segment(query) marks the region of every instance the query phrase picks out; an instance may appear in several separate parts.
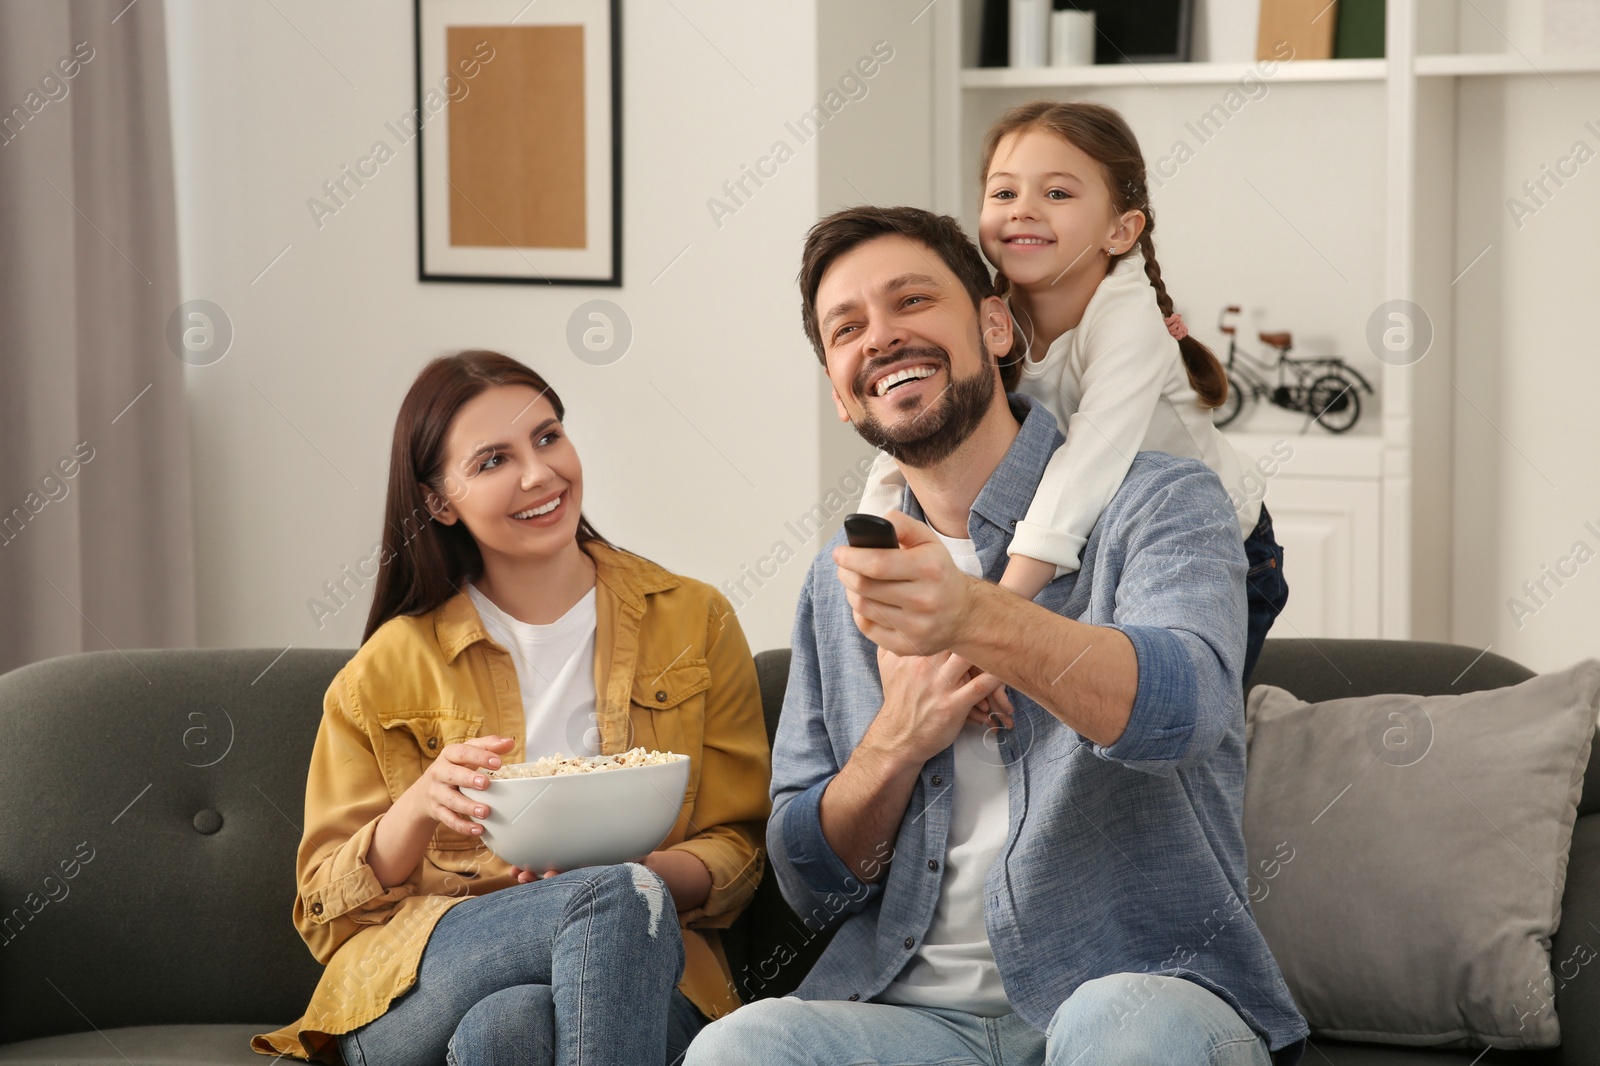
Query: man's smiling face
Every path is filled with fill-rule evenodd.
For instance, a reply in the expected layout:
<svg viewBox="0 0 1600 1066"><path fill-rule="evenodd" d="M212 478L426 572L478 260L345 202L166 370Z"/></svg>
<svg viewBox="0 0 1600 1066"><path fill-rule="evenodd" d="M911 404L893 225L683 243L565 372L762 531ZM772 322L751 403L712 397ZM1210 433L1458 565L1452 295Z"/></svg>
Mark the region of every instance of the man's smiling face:
<svg viewBox="0 0 1600 1066"><path fill-rule="evenodd" d="M852 422L863 439L910 467L928 467L947 457L973 432L993 402L1003 395L997 370L980 334L980 315L965 287L934 252L916 241L891 234L868 241L838 257L828 268L818 285L815 307L835 403L841 420ZM985 320L1006 315L1000 299L990 296L983 301ZM990 325L994 343L1009 345L1009 330Z"/></svg>

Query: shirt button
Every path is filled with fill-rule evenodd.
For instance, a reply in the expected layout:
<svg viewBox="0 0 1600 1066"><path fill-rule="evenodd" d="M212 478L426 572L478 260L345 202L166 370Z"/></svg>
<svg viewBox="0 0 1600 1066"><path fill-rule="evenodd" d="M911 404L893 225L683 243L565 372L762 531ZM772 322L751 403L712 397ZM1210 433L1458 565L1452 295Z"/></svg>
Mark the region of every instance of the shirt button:
<svg viewBox="0 0 1600 1066"><path fill-rule="evenodd" d="M436 749L438 745L438 739L435 737L429 737L427 740L427 747L430 749Z"/></svg>
<svg viewBox="0 0 1600 1066"><path fill-rule="evenodd" d="M852 993L848 998L849 1001L858 1001L860 997L858 993Z"/></svg>
<svg viewBox="0 0 1600 1066"><path fill-rule="evenodd" d="M942 785L943 779L942 775L934 775L931 779L931 785L935 787Z"/></svg>
<svg viewBox="0 0 1600 1066"><path fill-rule="evenodd" d="M939 864L937 860L930 858L927 863L929 871L937 871Z"/></svg>
<svg viewBox="0 0 1600 1066"><path fill-rule="evenodd" d="M668 695L665 690L658 690L655 694L655 698L657 702L666 702Z"/></svg>
<svg viewBox="0 0 1600 1066"><path fill-rule="evenodd" d="M905 948L909 949L913 948L915 942L915 938L907 936L903 942Z"/></svg>
<svg viewBox="0 0 1600 1066"><path fill-rule="evenodd" d="M312 903L310 910L313 915L319 916L323 913L324 907L322 903L320 901Z"/></svg>

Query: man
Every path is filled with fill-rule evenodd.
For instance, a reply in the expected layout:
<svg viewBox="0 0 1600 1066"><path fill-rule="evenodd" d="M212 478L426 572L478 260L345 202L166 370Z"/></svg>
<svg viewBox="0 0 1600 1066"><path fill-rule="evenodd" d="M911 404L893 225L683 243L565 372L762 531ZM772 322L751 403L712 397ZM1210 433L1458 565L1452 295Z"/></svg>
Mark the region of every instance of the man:
<svg viewBox="0 0 1600 1066"><path fill-rule="evenodd" d="M991 583L1004 570L1007 546L1062 435L1048 412L1004 391L999 359L1011 350L1011 321L978 252L953 220L913 209L855 208L821 220L808 235L801 276L806 329L830 379L839 416L898 462L907 482L903 513L891 513L900 549L849 548L839 537L814 561L799 602L787 694L774 749L769 856L786 899L808 923L839 923L835 937L793 998L759 1001L710 1026L691 1048L688 1063L1160 1063L1293 1065L1308 1031L1248 910L1243 832L1244 732L1239 673L1245 645L1244 553L1221 482L1200 462L1141 452L1085 545L1080 571L1056 579L1031 603Z"/></svg>

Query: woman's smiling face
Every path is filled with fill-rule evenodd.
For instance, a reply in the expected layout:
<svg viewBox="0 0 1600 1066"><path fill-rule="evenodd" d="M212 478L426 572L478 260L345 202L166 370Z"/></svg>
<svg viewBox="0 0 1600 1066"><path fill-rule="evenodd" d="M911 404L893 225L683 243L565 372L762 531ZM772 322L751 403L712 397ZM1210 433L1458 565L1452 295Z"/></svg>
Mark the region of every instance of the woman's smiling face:
<svg viewBox="0 0 1600 1066"><path fill-rule="evenodd" d="M582 471L578 455L548 398L526 385L502 385L487 389L462 406L453 418L445 442L446 500L435 516L447 524L462 520L487 560L492 554L518 560L552 555L575 542L582 504Z"/></svg>
<svg viewBox="0 0 1600 1066"><path fill-rule="evenodd" d="M1000 141L990 163L979 227L980 245L987 259L1017 285L1055 284L1068 276L1104 276L1106 260L1102 254L1120 230L1100 163L1052 131L1034 128L1010 134Z"/></svg>

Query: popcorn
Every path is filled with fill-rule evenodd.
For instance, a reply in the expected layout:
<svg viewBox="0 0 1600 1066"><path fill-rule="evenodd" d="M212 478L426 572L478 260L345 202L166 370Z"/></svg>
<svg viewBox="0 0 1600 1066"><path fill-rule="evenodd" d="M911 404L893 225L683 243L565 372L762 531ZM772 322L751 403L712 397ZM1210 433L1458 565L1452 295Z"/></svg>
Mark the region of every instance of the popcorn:
<svg viewBox="0 0 1600 1066"><path fill-rule="evenodd" d="M566 756L558 754L542 757L536 761L506 766L488 773L488 777L500 780L589 773L615 769L660 765L684 759L685 755L636 747L620 754L605 756Z"/></svg>

